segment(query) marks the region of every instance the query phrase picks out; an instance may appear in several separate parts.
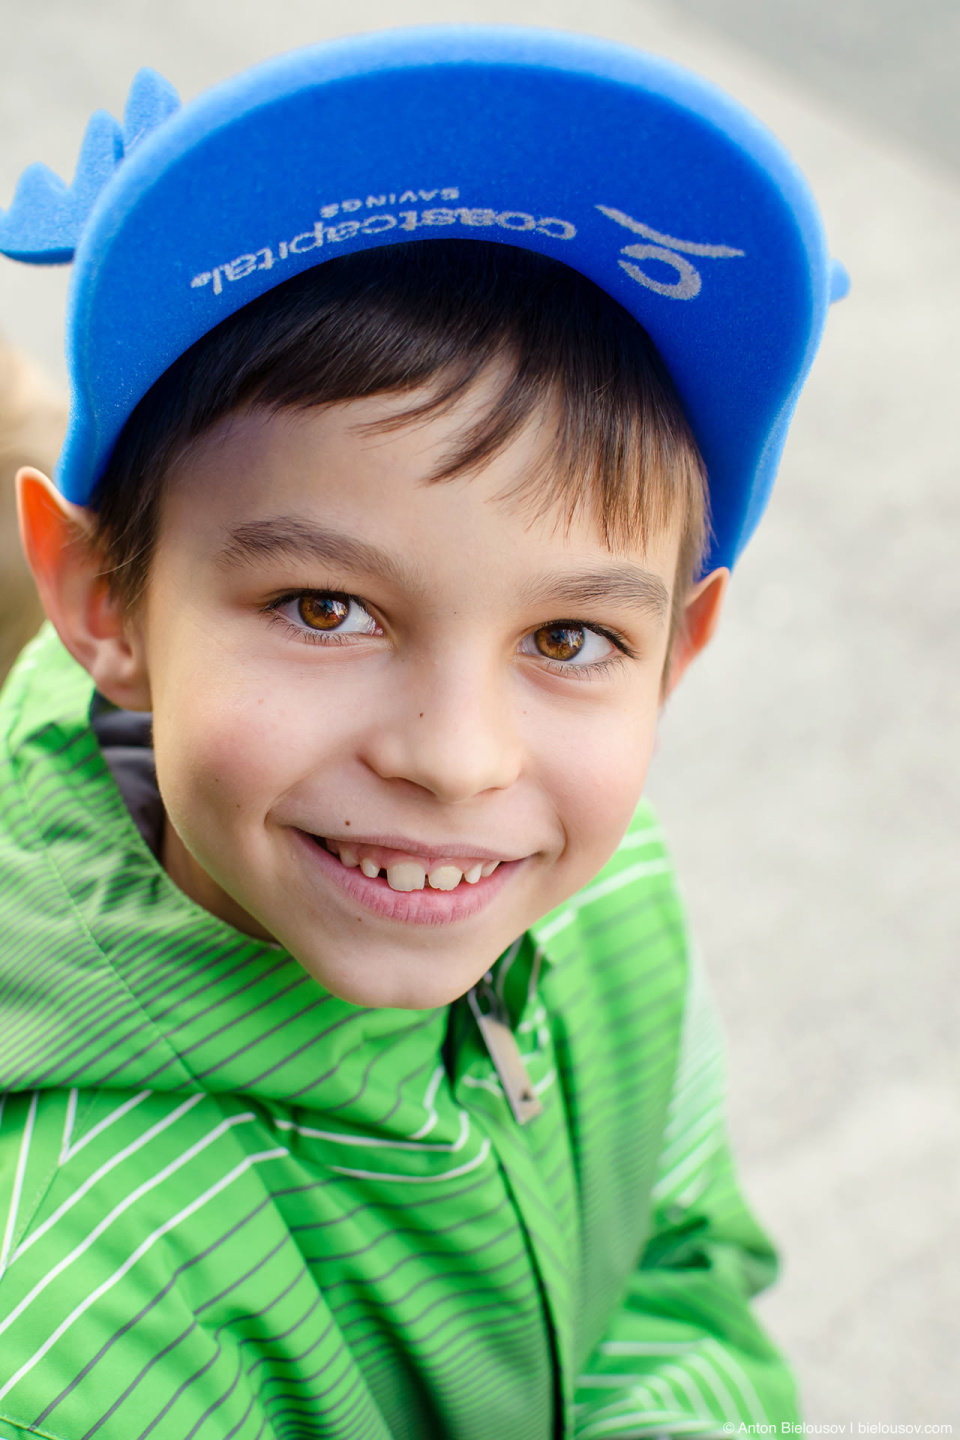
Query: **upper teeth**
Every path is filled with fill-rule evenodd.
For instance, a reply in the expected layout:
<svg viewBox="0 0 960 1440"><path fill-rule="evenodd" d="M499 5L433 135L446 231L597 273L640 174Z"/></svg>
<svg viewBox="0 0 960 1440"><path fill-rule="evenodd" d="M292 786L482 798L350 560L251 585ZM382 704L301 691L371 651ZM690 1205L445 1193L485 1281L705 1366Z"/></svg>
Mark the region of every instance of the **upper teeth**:
<svg viewBox="0 0 960 1440"><path fill-rule="evenodd" d="M388 867L386 872L388 885L394 890L406 892L423 889L425 880L425 870L424 866L415 861L403 861Z"/></svg>
<svg viewBox="0 0 960 1440"><path fill-rule="evenodd" d="M423 889L427 881L431 888L442 890L453 890L460 882L464 874L458 867L451 865L436 866L428 873L423 865L413 860L399 862L388 867L386 871L388 885L394 890L406 892ZM371 873L365 869L364 874Z"/></svg>
<svg viewBox="0 0 960 1440"><path fill-rule="evenodd" d="M463 877L463 870L453 865L440 865L431 870L428 876L430 887L440 890L451 890L457 886Z"/></svg>
<svg viewBox="0 0 960 1440"><path fill-rule="evenodd" d="M491 875L499 865L500 861L476 862L464 870L451 863L435 864L428 874L427 867L418 861L411 859L397 862L385 868L387 883L394 891L407 892L423 889L427 883L433 889L448 891L455 889L463 879L473 886L480 878ZM374 860L365 856L361 858L354 846L333 842L330 847L339 857L342 864L350 869L359 866L365 876L372 879L380 875L380 868Z"/></svg>

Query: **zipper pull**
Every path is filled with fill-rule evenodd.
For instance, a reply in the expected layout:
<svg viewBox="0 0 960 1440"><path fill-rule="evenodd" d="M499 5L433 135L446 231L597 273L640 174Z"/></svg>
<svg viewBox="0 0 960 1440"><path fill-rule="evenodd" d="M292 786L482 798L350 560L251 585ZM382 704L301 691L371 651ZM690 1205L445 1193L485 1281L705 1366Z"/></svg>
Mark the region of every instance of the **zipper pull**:
<svg viewBox="0 0 960 1440"><path fill-rule="evenodd" d="M514 1116L518 1124L524 1125L542 1113L543 1106L533 1087L522 1058L505 1009L498 999L491 985L485 979L479 987L470 988L467 996L469 1004Z"/></svg>

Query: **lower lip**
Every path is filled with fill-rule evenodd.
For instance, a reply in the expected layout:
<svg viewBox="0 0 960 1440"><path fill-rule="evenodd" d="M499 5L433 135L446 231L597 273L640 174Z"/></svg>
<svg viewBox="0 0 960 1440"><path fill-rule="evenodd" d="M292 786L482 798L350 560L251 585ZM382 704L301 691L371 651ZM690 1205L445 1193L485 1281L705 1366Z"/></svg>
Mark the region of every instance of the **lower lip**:
<svg viewBox="0 0 960 1440"><path fill-rule="evenodd" d="M377 915L404 923L429 926L446 924L469 919L486 907L501 891L514 873L524 862L520 860L500 862L497 870L472 886L463 881L452 891L441 891L426 887L420 891L401 892L392 890L383 876L372 878L365 876L359 868L347 868L310 834L294 829L294 833L310 860L351 899Z"/></svg>

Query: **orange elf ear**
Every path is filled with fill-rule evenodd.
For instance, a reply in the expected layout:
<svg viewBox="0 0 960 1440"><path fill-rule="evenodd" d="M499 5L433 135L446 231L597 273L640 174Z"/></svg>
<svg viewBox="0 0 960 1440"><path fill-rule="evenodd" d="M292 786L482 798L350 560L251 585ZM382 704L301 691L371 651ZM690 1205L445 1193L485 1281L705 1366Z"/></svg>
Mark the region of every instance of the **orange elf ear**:
<svg viewBox="0 0 960 1440"><path fill-rule="evenodd" d="M71 655L88 671L100 691L115 704L132 710L149 710L151 706L142 647L136 630L107 585L94 539L94 527L91 512L64 499L46 476L31 467L22 468L17 474L17 497L22 543L46 613Z"/></svg>
<svg viewBox="0 0 960 1440"><path fill-rule="evenodd" d="M712 638L718 625L730 577L730 569L720 568L713 571L693 586L686 600L683 619L674 637L664 679L662 700L666 700L676 687L694 658L701 653Z"/></svg>

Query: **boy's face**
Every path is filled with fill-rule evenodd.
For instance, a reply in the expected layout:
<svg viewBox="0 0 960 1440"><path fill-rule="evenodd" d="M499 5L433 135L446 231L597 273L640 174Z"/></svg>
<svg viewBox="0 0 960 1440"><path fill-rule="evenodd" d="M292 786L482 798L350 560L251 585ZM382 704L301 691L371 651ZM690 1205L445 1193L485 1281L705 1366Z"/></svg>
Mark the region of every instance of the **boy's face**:
<svg viewBox="0 0 960 1440"><path fill-rule="evenodd" d="M169 820L163 861L177 883L201 904L246 931L279 941L330 991L359 1005L422 1008L443 1005L467 990L522 931L585 884L614 852L640 796L655 735L678 545L677 534L664 532L625 552L611 552L588 515L565 527L556 514L537 520L504 496L538 458L536 424L478 474L438 484L424 483L468 421L476 396L426 423L371 435L363 427L411 406L410 395L380 397L296 413L246 414L223 424L196 445L171 478L144 606L131 623L153 710L158 778Z"/></svg>

